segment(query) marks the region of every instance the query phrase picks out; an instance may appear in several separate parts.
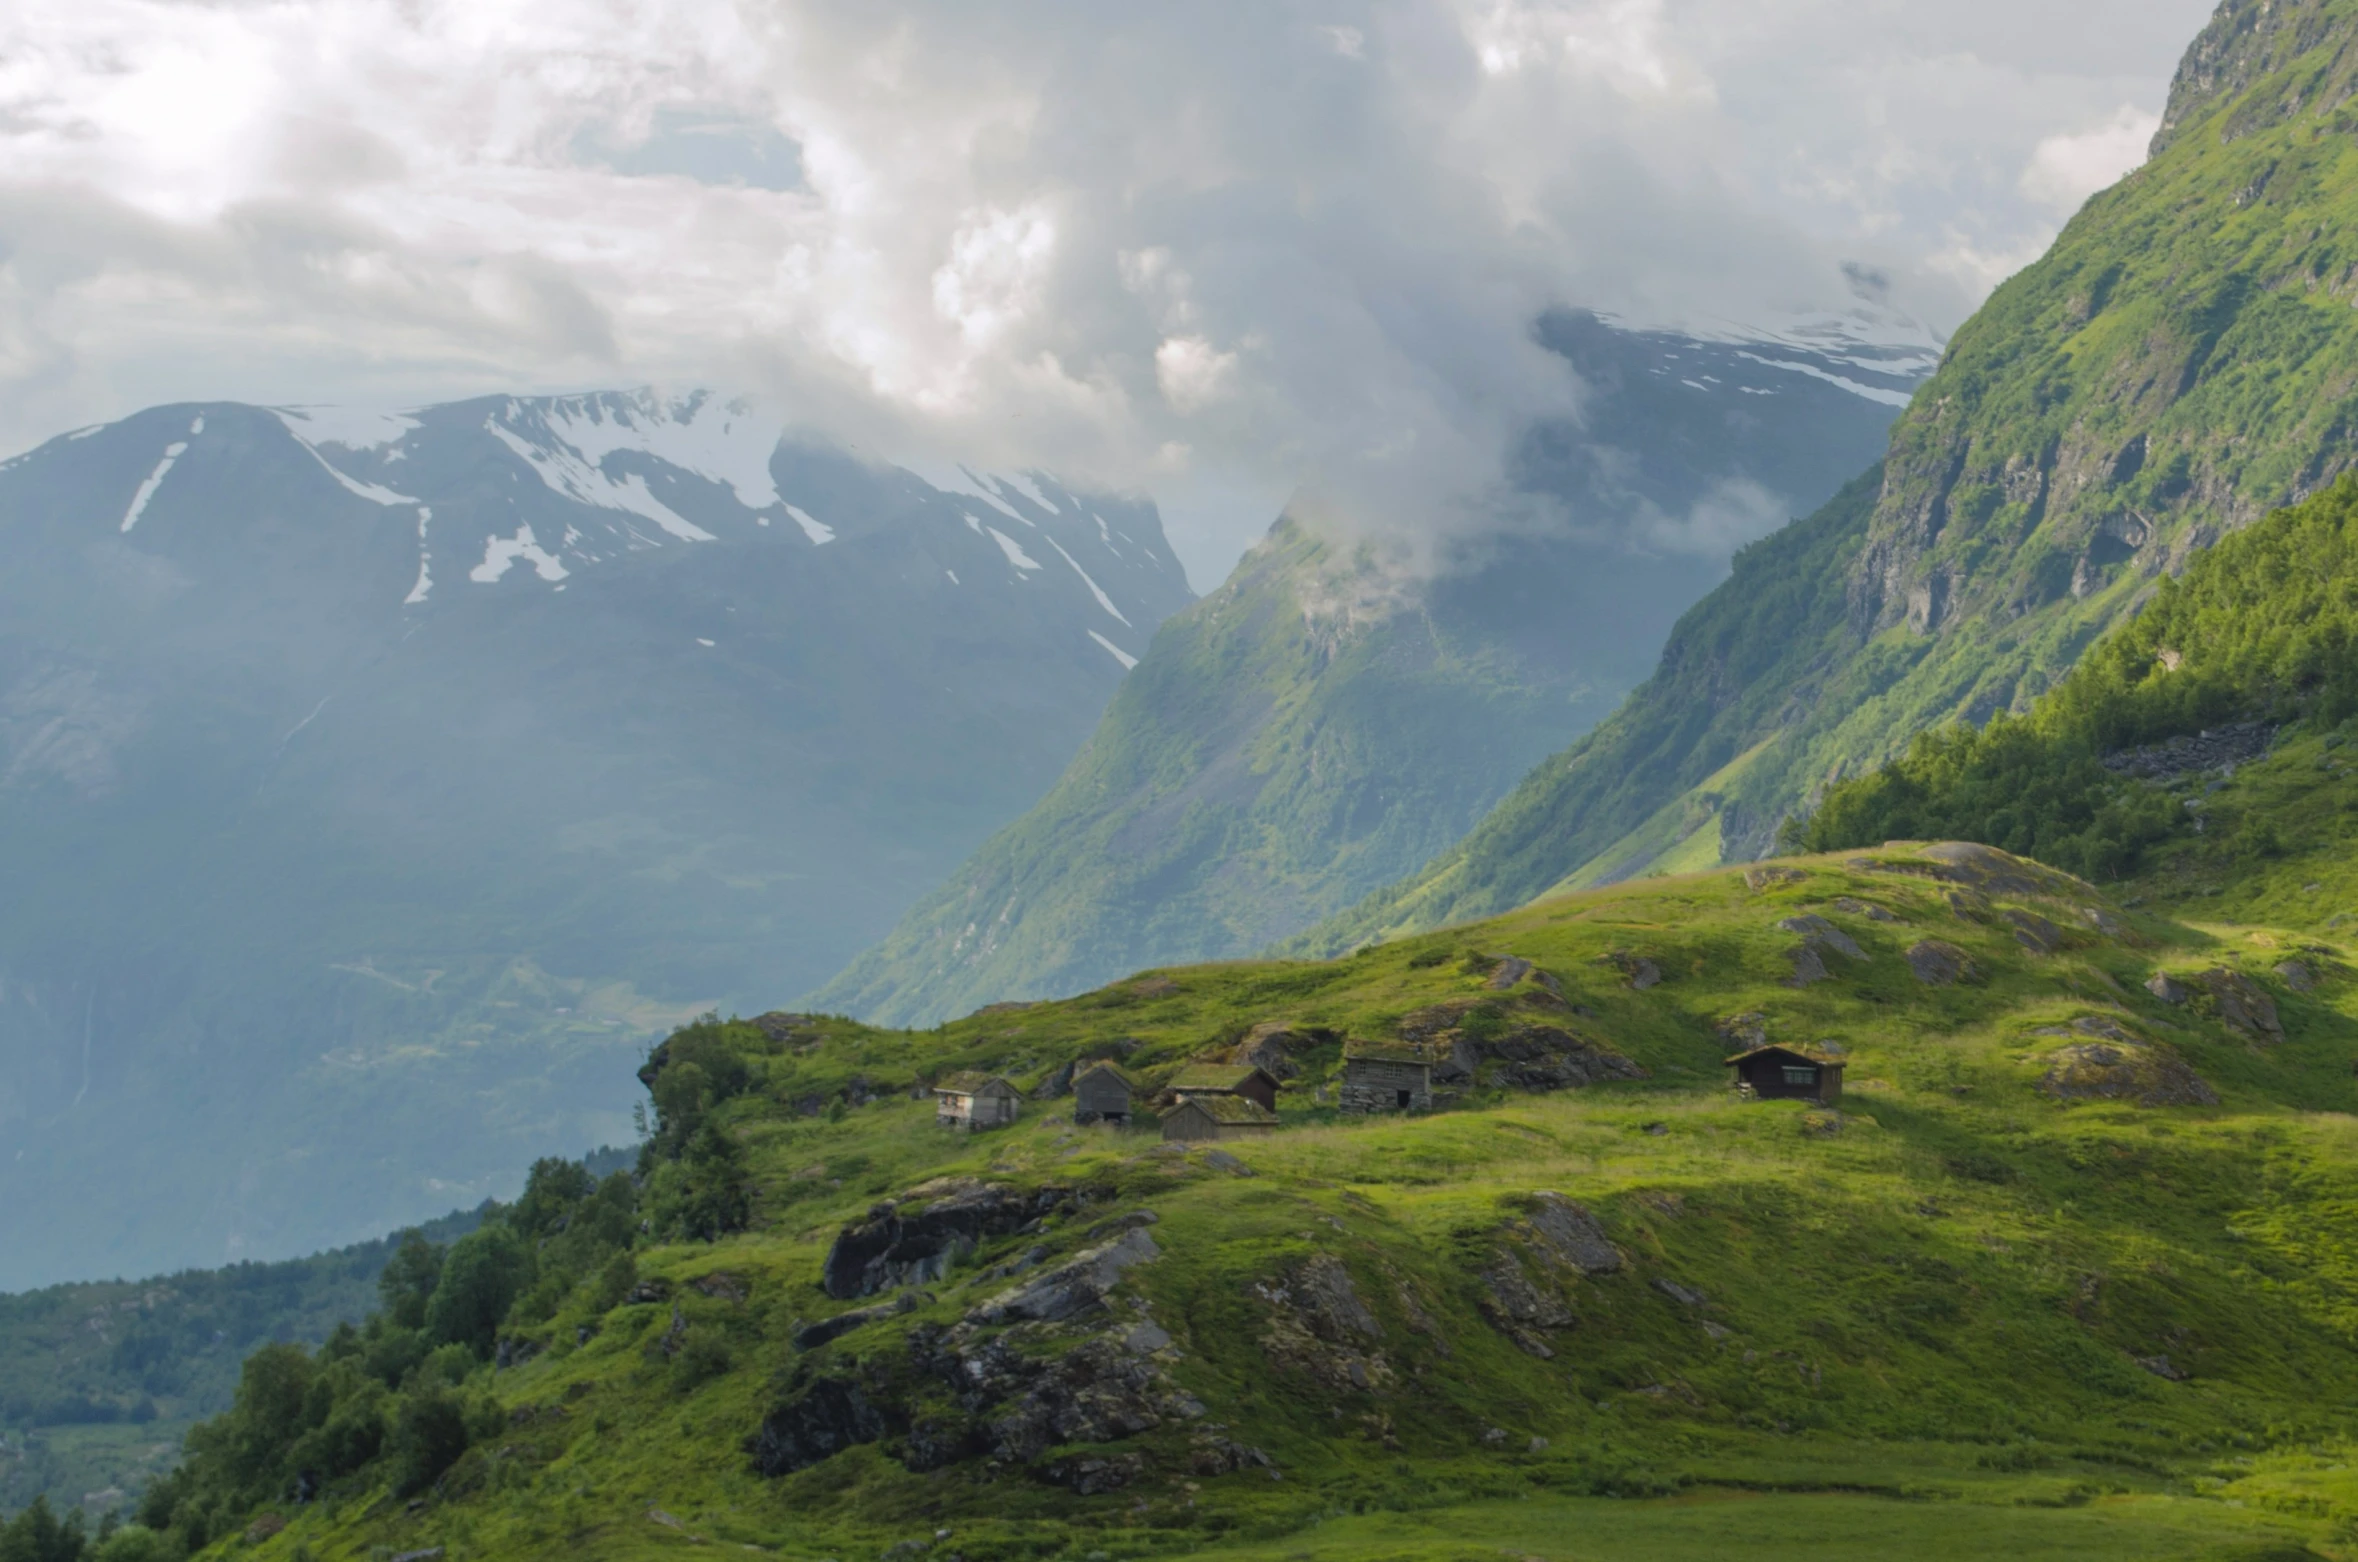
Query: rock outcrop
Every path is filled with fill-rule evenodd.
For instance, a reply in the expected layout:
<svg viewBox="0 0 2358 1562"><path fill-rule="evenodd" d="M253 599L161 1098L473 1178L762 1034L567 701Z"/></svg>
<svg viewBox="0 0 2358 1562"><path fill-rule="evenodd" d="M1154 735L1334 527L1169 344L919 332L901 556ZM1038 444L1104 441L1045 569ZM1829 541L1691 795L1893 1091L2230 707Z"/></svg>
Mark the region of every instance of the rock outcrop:
<svg viewBox="0 0 2358 1562"><path fill-rule="evenodd" d="M1069 1188L1025 1190L998 1185L968 1184L920 1207L886 1202L873 1208L868 1219L842 1229L822 1266L821 1286L829 1297L848 1300L939 1280L953 1263L988 1239L1015 1233L1034 1220L1064 1206L1072 1198Z"/></svg>
<svg viewBox="0 0 2358 1562"><path fill-rule="evenodd" d="M772 1410L746 1445L758 1473L775 1478L814 1465L851 1447L875 1443L894 1430L894 1418L857 1383L846 1377L825 1377L809 1384L796 1398Z"/></svg>
<svg viewBox="0 0 2358 1562"><path fill-rule="evenodd" d="M2157 745L2107 754L2102 762L2114 773L2151 781L2167 781L2191 774L2223 770L2231 773L2238 766L2266 757L2277 729L2261 722L2246 722L2203 731L2198 735L2177 737Z"/></svg>
<svg viewBox="0 0 2358 1562"><path fill-rule="evenodd" d="M1378 1346L1384 1333L1381 1323L1359 1295L1347 1266L1332 1256L1319 1253L1273 1279L1254 1283L1251 1294L1268 1309L1259 1343L1273 1367L1306 1375L1333 1392L1370 1392L1389 1385L1394 1372Z"/></svg>
<svg viewBox="0 0 2358 1562"><path fill-rule="evenodd" d="M1103 1306L1107 1294L1130 1267L1158 1258L1162 1251L1141 1225L1108 1242L1083 1250L1068 1261L986 1301L968 1314L970 1323L993 1324L1026 1320L1061 1321L1081 1316Z"/></svg>

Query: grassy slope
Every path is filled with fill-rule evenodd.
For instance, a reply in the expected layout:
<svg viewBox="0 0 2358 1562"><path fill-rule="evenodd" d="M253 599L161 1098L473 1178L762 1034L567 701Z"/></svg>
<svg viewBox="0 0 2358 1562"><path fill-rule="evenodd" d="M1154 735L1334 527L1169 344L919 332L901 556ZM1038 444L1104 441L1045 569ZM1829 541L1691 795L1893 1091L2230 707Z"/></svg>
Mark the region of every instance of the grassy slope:
<svg viewBox="0 0 2358 1562"><path fill-rule="evenodd" d="M1594 734L1540 767L1467 839L1415 876L1324 925L1293 947L1312 952L1503 910L1567 877L1633 874L1678 847L1636 832L1670 809L1688 834L1717 823L1728 861L1766 853L1778 823L1830 776L1881 763L1920 729L2026 705L2139 600L2151 578L2229 529L2319 487L2350 464L2358 409L2358 111L2347 96L2358 53L2358 3L2305 0L2268 9L2228 6L2190 55L2172 102L2173 133L2152 163L2088 203L2042 260L2004 285L1966 327L1897 428L1868 510L1855 490L1751 554L1737 576L1686 617L1652 680ZM1733 757L1767 746L1722 795L1695 791ZM1757 663L1729 652L1775 648Z"/></svg>
<svg viewBox="0 0 2358 1562"><path fill-rule="evenodd" d="M1303 599L1314 591L1344 602L1386 586L1380 572L1286 520L1247 558L1227 584L1162 627L1152 653L1120 688L1100 728L1042 803L996 836L881 943L811 998L814 1004L894 1023L923 1023L1004 998L1077 991L1150 963L1216 958L1259 947L1354 900L1462 834L1553 733L1578 724L1580 690L1415 610L1307 614Z"/></svg>
<svg viewBox="0 0 2358 1562"><path fill-rule="evenodd" d="M2113 912L2071 880L2042 895L1950 896L1911 848L1801 862L1791 883L1722 871L1590 892L1333 963L1202 966L911 1035L830 1022L825 1042L763 1058L764 1088L727 1108L760 1173L756 1230L720 1243L644 1251L640 1270L680 1281L721 1270L748 1283L743 1303L679 1292L684 1319L730 1339L735 1370L685 1393L650 1350L673 1316L662 1304L619 1307L579 1346L565 1314L545 1356L481 1383L516 1410L512 1435L474 1453L412 1510L361 1489L296 1512L286 1534L239 1555L345 1557L439 1545L458 1558L672 1554L699 1537L799 1556L871 1554L902 1539L974 1559L1216 1549L1214 1554L1704 1556L1811 1536L1812 1554L2251 1555L2294 1541L2340 1555L2358 1512L2348 1450L2358 1433L2358 1249L2343 1191L2358 1165L2358 993L2337 943L2320 993L2292 995L2270 973L2287 937ZM1096 1220L1130 1206L1154 1209L1163 1257L1134 1269L1113 1296L1119 1326L1144 1308L1176 1338L1166 1369L1235 1438L1267 1451L1283 1474L1190 1475L1187 1428L1165 1427L1124 1444L1150 1461L1140 1484L1093 1498L973 1461L919 1476L867 1445L775 1482L751 1473L742 1441L801 1374L855 1371L905 1386L909 1329L949 1321L1005 1284L979 1272L1035 1241L1070 1252ZM1559 1002L1529 982L1495 1002L1619 1047L1653 1071L1649 1081L1544 1097L1483 1093L1419 1120L1344 1121L1312 1103L1340 1048L1314 1051L1275 1139L1229 1146L1252 1177L1032 1107L1016 1130L952 1138L901 1090L832 1120L794 1116L782 1103L862 1077L886 1088L962 1063L1032 1074L1120 1037L1148 1075L1265 1018L1377 1036L1427 1004L1484 998L1491 955L1531 958L1564 989ZM1096 1186L1109 1197L1083 1220L987 1245L915 1306L799 1357L786 1338L802 1322L843 1310L813 1284L830 1238L873 1201L944 1174ZM1621 1274L1555 1281L1577 1320L1538 1361L1485 1320L1479 1278L1518 1199L1552 1188L1590 1204L1631 1262ZM2217 1108L2058 1103L2037 1088L2059 1024L2104 1017L2178 1051L2225 1099ZM1380 1323L1385 1373L1366 1391L1326 1384L1254 1288L1318 1253L1341 1259ZM1840 1040L1852 1053L1841 1123L1790 1103L1739 1105L1721 1087L1717 1020L1750 1010L1784 1040ZM2291 1039L2265 1048L2142 992L2151 971L2241 968L2274 991ZM1794 938L1775 923L1809 909L1830 916L1871 957L1808 989L1785 985ZM1937 991L1914 981L1900 951L1929 935L1967 950L1984 979ZM2070 930L2059 953L2029 953L2003 917L2029 909ZM1667 979L1644 993L1621 982L1611 955L1651 958ZM1053 1354L1103 1323L1031 1328L1027 1349ZM2193 1374L2170 1382L2136 1364L2160 1353ZM1904 927L1835 906L1846 895L1887 908ZM1656 1279L1703 1291L1704 1306L1673 1301Z"/></svg>

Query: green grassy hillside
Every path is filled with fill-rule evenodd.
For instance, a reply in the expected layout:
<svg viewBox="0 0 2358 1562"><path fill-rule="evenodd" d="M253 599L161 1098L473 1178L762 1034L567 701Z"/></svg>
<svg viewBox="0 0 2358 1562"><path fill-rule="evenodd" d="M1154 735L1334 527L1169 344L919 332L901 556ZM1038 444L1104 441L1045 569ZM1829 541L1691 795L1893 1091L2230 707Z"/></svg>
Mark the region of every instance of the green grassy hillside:
<svg viewBox="0 0 2358 1562"><path fill-rule="evenodd" d="M1760 857L1828 781L1882 764L1924 729L2024 709L2192 555L2270 510L2321 488L2351 465L2358 408L2358 105L2358 3L2329 0L2225 5L2182 66L2158 152L2146 166L2088 203L2043 259L2003 285L1963 330L1895 430L1885 464L1811 520L1749 551L1731 580L1683 620L1653 678L1595 733L1540 767L1463 843L1293 946L1311 953L1507 909L1564 882L1601 882L1671 865Z"/></svg>
<svg viewBox="0 0 2358 1562"><path fill-rule="evenodd" d="M2338 933L2165 919L1988 848L1893 846L1589 891L1329 963L1242 963L1154 972L1067 1002L1001 1008L918 1034L791 1017L689 1027L648 1063L656 1124L637 1184L536 1181L514 1217L453 1247L406 1308L320 1350L255 1357L237 1410L192 1440L189 1462L107 1556L160 1555L185 1539L243 1558L658 1556L714 1545L799 1557L1390 1556L1708 1557L1727 1553L2281 1557L2348 1554L2358 1531L2358 1252L2345 1191L2358 1164L2358 969ZM1290 1071L1276 1135L1191 1149L1071 1119L1068 1099L1031 1099L1013 1129L940 1130L914 1088L955 1068L995 1068L1036 1091L1077 1058L1114 1055L1147 1088L1189 1059L1243 1048ZM1330 1105L1350 1038L1426 1044L1456 1075L1430 1114L1350 1119ZM1846 1062L1839 1105L1737 1100L1720 1059L1761 1036Z"/></svg>

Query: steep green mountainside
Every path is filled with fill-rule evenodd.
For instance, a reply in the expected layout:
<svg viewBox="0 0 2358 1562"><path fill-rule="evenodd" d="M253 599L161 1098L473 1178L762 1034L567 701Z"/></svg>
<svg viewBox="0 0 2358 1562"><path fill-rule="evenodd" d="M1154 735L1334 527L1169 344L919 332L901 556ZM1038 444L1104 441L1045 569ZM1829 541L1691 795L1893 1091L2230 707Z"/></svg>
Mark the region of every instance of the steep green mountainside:
<svg viewBox="0 0 2358 1562"><path fill-rule="evenodd" d="M1640 678L1676 615L1724 573L1722 533L1765 527L1813 506L1882 444L1896 402L1930 359L1921 351L1725 343L1623 328L1567 311L1543 320L1539 336L1589 388L1581 421L1531 429L1515 455L1516 486L1574 518L1574 528L1446 546L1433 568L1410 567L1327 526L1284 518L1220 590L1169 620L1057 786L808 1002L888 1024L927 1023L995 1001L1072 993L1152 964L1236 957L1296 933L1405 873L1462 837L1533 763L1598 720Z"/></svg>
<svg viewBox="0 0 2358 1562"><path fill-rule="evenodd" d="M2346 1555L2358 1516L2358 1252L2345 1191L2358 1164L2358 963L2338 937L2169 919L2123 907L2078 880L1983 846L1892 846L1592 890L1328 963L1242 963L1155 971L1069 1001L995 1009L922 1034L788 1015L687 1027L647 1062L656 1123L635 1182L538 1177L511 1215L456 1243L364 1331L252 1357L238 1399L100 1555L114 1562L200 1546L255 1559L659 1557L717 1545L796 1557L1411 1557L2007 1556L2281 1558ZM1244 1052L1287 1076L1274 1134L1195 1148L1072 1118L1068 1065L1112 1056L1149 1095L1186 1061ZM1431 1113L1349 1117L1334 1106L1350 1052L1435 1059L1441 1088ZM1763 1039L1847 1071L1838 1103L1738 1098L1721 1059ZM1011 1129L940 1129L920 1086L963 1068L1004 1073L1027 1097Z"/></svg>
<svg viewBox="0 0 2358 1562"><path fill-rule="evenodd" d="M2233 828L2211 814L2218 772L2263 755L2271 737L2320 734L2326 751L2338 747L2358 699L2358 481L2347 477L2323 494L2258 523L2195 560L2181 579L2165 581L2141 614L2108 636L2024 718L1921 734L1904 756L1879 771L1836 785L1799 835L1812 849L1831 850L1905 836L1959 835L2027 853L2093 876L2120 877L2139 869L2151 846L2200 835L2209 855L2256 862L2283 854L2285 833L2318 822L2273 809L2236 809Z"/></svg>
<svg viewBox="0 0 2358 1562"><path fill-rule="evenodd" d="M2265 4L2225 5L2186 59L2153 161L2086 205L2043 259L2004 285L1965 328L1895 429L1883 467L1810 520L1747 551L1730 581L1683 619L1651 680L1590 736L1538 767L1471 836L1416 875L1315 930L1299 947L1312 952L1506 909L1552 887L1761 856L1828 781L1880 764L1929 727L2023 709L2193 554L2272 509L2325 486L2358 457L2358 111L2358 6L2342 0Z"/></svg>

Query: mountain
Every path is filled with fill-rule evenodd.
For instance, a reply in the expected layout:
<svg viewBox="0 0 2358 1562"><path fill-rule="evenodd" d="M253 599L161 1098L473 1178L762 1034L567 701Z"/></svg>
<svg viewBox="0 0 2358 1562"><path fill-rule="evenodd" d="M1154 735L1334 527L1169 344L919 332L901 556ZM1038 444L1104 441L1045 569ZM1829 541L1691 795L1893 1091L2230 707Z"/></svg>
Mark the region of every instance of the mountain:
<svg viewBox="0 0 2358 1562"><path fill-rule="evenodd" d="M637 394L475 400L388 417L218 404L166 407L60 438L0 466L0 862L11 891L0 911L0 1191L13 1209L0 1286L315 1249L504 1190L534 1156L628 1137L616 1066L686 1014L820 982L1054 780L1161 619L1192 599L1150 503L1070 492L1046 476L925 478L797 435L721 397Z"/></svg>
<svg viewBox="0 0 2358 1562"><path fill-rule="evenodd" d="M2311 1L2224 5L2182 64L2151 162L2087 204L2043 259L2003 285L1963 329L1893 432L1884 464L1810 519L1746 551L1729 581L1682 620L1652 678L1591 735L1539 766L1466 840L1305 938L1301 949L1320 950L1504 910L1552 888L1759 857L1830 781L1879 765L1930 726L2022 710L2194 553L2273 508L2318 490L2358 461L2358 312L2358 153L2342 133L2358 61L2358 6Z"/></svg>
<svg viewBox="0 0 2358 1562"><path fill-rule="evenodd" d="M1331 962L1165 969L1084 996L902 1034L789 1014L688 1027L648 1064L657 1124L637 1182L552 1176L393 1295L388 1313L315 1351L279 1344L251 1356L235 1408L192 1437L179 1472L147 1489L122 1549L192 1542L217 1555L636 1556L696 1546L811 1556L1199 1555L1246 1559L1548 1555L1570 1534L1595 1558L2018 1556L2301 1560L2337 1554L2358 1510L2358 1326L2346 1282L2358 1250L2347 1212L2358 958L2346 942L2140 915L2055 870L1981 846L1882 847L1596 890ZM1239 1049L1288 1076L1269 1132L1195 1145L1071 1118L1071 1065L1117 1055L1142 1104L1189 1066ZM965 1069L1001 1073L1028 1097L1006 1129L950 1131L918 1087ZM1365 1057L1436 1063L1432 1111L1344 1114L1337 1091ZM1767 1042L1767 1086L1841 1072L1837 1099L1748 1099L1727 1087L1726 1054Z"/></svg>
<svg viewBox="0 0 2358 1562"><path fill-rule="evenodd" d="M1795 322L1781 334L1709 339L1563 311L1542 320L1538 334L1586 387L1582 418L1530 429L1515 451L1513 487L1548 503L1559 523L1445 539L1434 568L1409 568L1333 523L1288 514L1217 591L1166 623L1092 738L1046 797L987 844L886 939L808 1001L890 1023L931 1022L990 1002L1078 991L1150 964L1235 957L1289 936L1409 871L1463 835L1534 761L1601 718L1642 674L1676 615L1723 574L1727 550L1816 502L1879 448L1895 410L1934 359L1929 339L1864 302L1850 315Z"/></svg>

